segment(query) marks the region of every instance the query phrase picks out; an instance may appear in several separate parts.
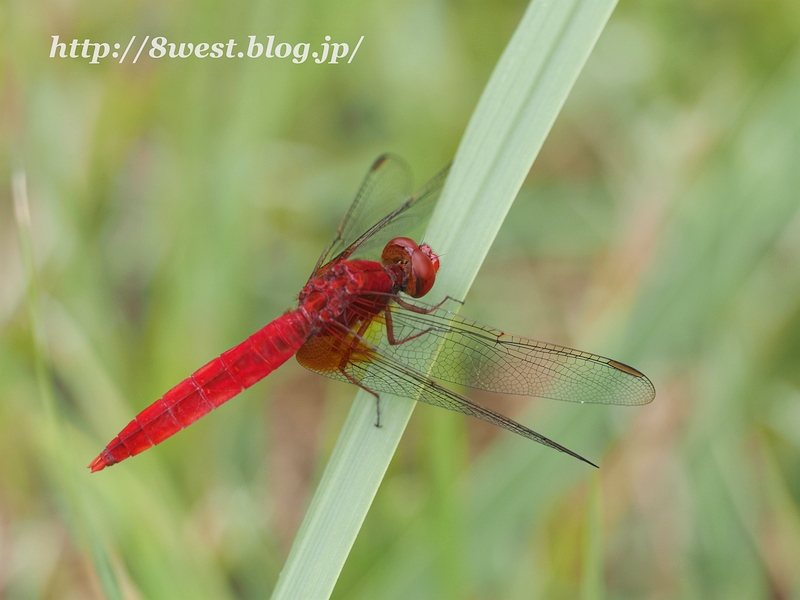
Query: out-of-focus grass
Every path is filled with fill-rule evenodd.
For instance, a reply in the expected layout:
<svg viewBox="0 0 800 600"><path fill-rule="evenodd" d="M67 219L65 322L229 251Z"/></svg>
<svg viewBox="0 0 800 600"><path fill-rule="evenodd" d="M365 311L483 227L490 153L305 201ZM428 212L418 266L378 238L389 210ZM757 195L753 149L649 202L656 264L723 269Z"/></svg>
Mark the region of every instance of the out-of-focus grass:
<svg viewBox="0 0 800 600"><path fill-rule="evenodd" d="M56 401L53 385L53 368L42 313L42 301L32 241L30 212L25 171L22 165L16 165L12 178L12 198L24 280L25 296L31 334L31 350L39 402L32 407L38 415L38 422L32 436L36 443L40 463L49 477L58 498L62 513L72 536L92 559L92 565L106 597L115 600L121 598L121 591L101 536L95 527L95 523L88 511L88 496L83 494L77 483L77 462L65 433L61 411Z"/></svg>
<svg viewBox="0 0 800 600"><path fill-rule="evenodd" d="M600 478L598 474L594 474L590 480L587 495L585 525L583 533L583 548L581 578L581 600L602 600L605 596L605 584L602 521L602 512Z"/></svg>
<svg viewBox="0 0 800 600"><path fill-rule="evenodd" d="M36 437L43 427L10 190L12 152L27 169L35 255L56 398L71 452L84 465L139 410L210 357L237 342L290 305L371 159L389 149L408 157L419 174L431 173L451 157L478 95L526 4L372 3L336 8L321 2L228 6L128 2L124 4L7 3L0 6L2 95L0 251L0 595L10 598L102 597L90 557L69 523L52 464ZM574 345L632 363L652 377L660 394L652 406L632 410L475 396L600 462L605 597L792 597L800 592L795 558L800 554L800 441L798 239L798 13L792 1L769 3L621 3L581 76L469 295L464 314L524 335ZM75 476L126 598L264 597L272 590L296 526L345 415L351 391L289 366L155 450L97 475ZM436 597L452 577L436 554L444 509L459 515L468 589L473 597L572 598L580 595L589 486L565 457L428 407L419 407L333 594L346 598ZM51 35L125 42L132 33L198 41L273 34L295 41L366 40L349 68L257 62L164 61L123 66L47 59ZM455 483L436 475L436 421L460 441Z"/></svg>

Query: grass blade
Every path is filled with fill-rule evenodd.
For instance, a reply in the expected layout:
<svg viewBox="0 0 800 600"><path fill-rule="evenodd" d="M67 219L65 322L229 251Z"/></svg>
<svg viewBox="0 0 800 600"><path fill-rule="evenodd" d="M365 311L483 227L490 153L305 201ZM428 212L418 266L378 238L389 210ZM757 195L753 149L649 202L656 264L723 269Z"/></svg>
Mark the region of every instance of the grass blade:
<svg viewBox="0 0 800 600"><path fill-rule="evenodd" d="M447 260L434 291L439 298L449 295L464 298L543 142L614 7L615 0L574 0L557 2L534 2L529 6L492 75L472 117L458 151L450 177L424 239ZM329 598L415 405L411 399L388 397L382 403L382 429L376 429L374 400L369 394L359 392L273 593L273 598Z"/></svg>

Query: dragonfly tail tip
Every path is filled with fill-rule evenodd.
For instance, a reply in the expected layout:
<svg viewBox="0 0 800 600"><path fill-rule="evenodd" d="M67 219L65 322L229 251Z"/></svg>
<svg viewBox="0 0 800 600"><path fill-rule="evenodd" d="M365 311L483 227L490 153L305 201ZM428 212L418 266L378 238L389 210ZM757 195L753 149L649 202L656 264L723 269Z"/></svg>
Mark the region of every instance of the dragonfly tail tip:
<svg viewBox="0 0 800 600"><path fill-rule="evenodd" d="M94 473L104 469L109 463L105 459L102 453L96 457L88 466L92 473Z"/></svg>

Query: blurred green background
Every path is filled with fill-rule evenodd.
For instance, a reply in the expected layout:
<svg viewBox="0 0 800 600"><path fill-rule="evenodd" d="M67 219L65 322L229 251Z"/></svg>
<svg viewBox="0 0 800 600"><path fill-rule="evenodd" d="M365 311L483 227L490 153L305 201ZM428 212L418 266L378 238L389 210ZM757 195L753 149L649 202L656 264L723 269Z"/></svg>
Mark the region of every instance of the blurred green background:
<svg viewBox="0 0 800 600"><path fill-rule="evenodd" d="M0 3L2 127L0 197L0 598L101 598L117 585L123 598L260 598L269 595L349 407L354 390L289 364L191 428L135 459L91 477L84 467L136 413L199 366L289 308L373 159L387 149L407 158L421 182L450 160L484 84L526 6L525 2L399 2L99 3L66 1ZM418 407L338 583L334 598L800 598L800 45L800 6L793 0L762 2L622 0L565 105L461 313L511 332L615 357L648 373L659 394L647 408L587 406L469 394L600 463L600 471L491 427L428 406ZM206 43L271 35L288 42L364 41L352 64L322 65L272 60L140 60L137 65L48 58L52 36L126 44L132 34ZM31 226L18 228L11 194L13 169L26 172ZM26 239L32 240L38 284L26 287Z"/></svg>

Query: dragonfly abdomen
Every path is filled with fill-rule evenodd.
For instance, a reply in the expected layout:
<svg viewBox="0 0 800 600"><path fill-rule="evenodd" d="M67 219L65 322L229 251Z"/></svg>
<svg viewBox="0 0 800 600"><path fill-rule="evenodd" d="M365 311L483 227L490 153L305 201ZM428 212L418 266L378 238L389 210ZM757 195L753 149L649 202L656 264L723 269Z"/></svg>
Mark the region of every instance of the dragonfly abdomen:
<svg viewBox="0 0 800 600"><path fill-rule="evenodd" d="M309 336L311 326L300 311L291 311L274 320L241 343L206 364L136 416L89 466L95 472L135 455L163 441L235 396L269 374L295 354Z"/></svg>

